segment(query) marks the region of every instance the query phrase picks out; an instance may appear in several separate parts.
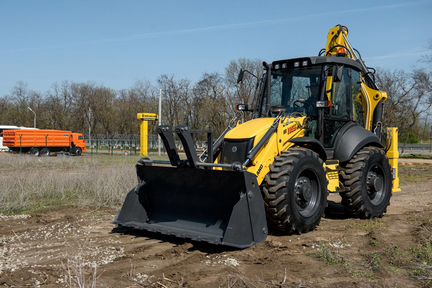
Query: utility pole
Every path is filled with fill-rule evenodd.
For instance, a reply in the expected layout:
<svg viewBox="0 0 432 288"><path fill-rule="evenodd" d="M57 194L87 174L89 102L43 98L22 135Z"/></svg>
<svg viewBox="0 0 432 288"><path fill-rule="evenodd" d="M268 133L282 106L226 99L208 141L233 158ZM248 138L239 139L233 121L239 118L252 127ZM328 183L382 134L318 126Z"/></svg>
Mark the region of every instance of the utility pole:
<svg viewBox="0 0 432 288"><path fill-rule="evenodd" d="M33 118L34 122L33 120L34 124L33 122L34 126L33 124L34 128L36 128L36 113L29 107L26 108L34 114L34 120Z"/></svg>
<svg viewBox="0 0 432 288"><path fill-rule="evenodd" d="M93 154L92 145L92 141L91 134L92 132L91 127L92 111L90 107L89 106L87 121L88 119L88 129L89 141L89 145L91 150L91 154Z"/></svg>
<svg viewBox="0 0 432 288"><path fill-rule="evenodd" d="M162 89L160 89L159 98L158 118L159 127L162 123ZM158 156L161 156L161 139L159 135L158 136Z"/></svg>

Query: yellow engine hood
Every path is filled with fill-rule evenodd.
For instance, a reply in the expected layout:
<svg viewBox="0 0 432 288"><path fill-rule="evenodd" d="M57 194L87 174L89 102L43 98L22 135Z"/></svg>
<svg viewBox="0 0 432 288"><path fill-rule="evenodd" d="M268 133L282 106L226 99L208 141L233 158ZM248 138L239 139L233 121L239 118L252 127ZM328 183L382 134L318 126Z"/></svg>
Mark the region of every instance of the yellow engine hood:
<svg viewBox="0 0 432 288"><path fill-rule="evenodd" d="M237 126L231 130L225 135L224 139L231 140L242 140L247 139L254 138L254 144L258 143L274 122L276 118L256 118L241 124ZM297 128L304 125L306 117L297 117L295 118L284 118L281 122L278 130L279 138L282 135L286 135L288 136L283 138L302 137L305 135L299 135Z"/></svg>
<svg viewBox="0 0 432 288"><path fill-rule="evenodd" d="M231 130L225 135L225 139L235 140L248 139L255 137L256 138L261 138L268 130L275 120L275 118L258 118L251 120L237 126Z"/></svg>

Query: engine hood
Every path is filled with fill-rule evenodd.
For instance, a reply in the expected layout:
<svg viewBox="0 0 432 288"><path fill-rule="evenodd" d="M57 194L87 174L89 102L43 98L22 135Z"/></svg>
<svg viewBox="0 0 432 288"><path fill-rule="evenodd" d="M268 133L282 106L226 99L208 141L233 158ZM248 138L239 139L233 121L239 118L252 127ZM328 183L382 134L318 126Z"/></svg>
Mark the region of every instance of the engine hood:
<svg viewBox="0 0 432 288"><path fill-rule="evenodd" d="M256 118L241 124L237 126L231 130L225 135L224 139L235 140L240 140L254 138L252 137L259 138L266 133L276 118Z"/></svg>

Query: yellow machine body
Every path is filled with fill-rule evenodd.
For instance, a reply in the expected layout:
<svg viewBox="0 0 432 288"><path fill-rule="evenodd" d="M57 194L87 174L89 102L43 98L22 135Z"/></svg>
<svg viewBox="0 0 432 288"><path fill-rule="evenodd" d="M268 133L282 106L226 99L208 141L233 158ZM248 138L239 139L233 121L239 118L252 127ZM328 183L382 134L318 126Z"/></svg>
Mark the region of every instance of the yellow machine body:
<svg viewBox="0 0 432 288"><path fill-rule="evenodd" d="M247 170L247 171L256 175L258 184L261 185L265 177L268 173L270 169L270 165L274 162L275 157L279 155L284 151L287 151L290 147L294 145L290 140L296 138L304 137L304 131L303 127L307 117L291 118L287 117L281 119L276 132L272 136L268 141L265 148L261 149L253 161L251 166ZM257 118L239 125L227 133L227 135L223 138L231 140L240 140L254 138L254 146L258 143L273 123L275 119L273 118Z"/></svg>
<svg viewBox="0 0 432 288"><path fill-rule="evenodd" d="M164 144L169 161L142 159L136 164L139 184L128 193L124 204L114 223L123 226L191 239L240 248L249 247L266 239L269 226L284 233L304 233L315 229L326 209L328 192L340 193L344 205L350 213L361 218L381 217L385 213L392 192L400 192L400 182L398 174L398 128L388 128L386 146L382 138L382 104L388 97L386 92L379 90L363 61L347 40L349 29L338 24L329 31L324 57L306 57L275 61L271 64L263 63L265 72L257 87L253 110L248 110L247 104L242 111L255 112L254 119L227 128L215 142L209 142L207 151L198 156L191 130L186 126L171 127L164 125L158 126L158 133ZM141 113L136 116L141 122L141 156L148 159L148 121L156 121L157 114ZM339 105L339 87L352 87L344 94L350 106ZM298 82L294 93L294 76L307 75L308 83ZM179 139L181 141L186 159L177 152ZM348 71L349 82L342 82L341 72ZM239 72L238 82L242 81L244 71ZM313 66L321 68L318 74ZM353 70L357 78L352 78Z"/></svg>

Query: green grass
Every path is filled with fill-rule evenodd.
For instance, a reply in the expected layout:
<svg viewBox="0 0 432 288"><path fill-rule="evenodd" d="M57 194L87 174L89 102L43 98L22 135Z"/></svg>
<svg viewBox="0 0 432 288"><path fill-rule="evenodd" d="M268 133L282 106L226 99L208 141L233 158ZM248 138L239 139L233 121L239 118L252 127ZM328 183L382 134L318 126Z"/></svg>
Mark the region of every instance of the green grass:
<svg viewBox="0 0 432 288"><path fill-rule="evenodd" d="M315 255L318 259L322 261L328 265L335 265L342 264L345 262L343 257L337 253L337 252L326 245L324 245L324 244L320 246L318 251Z"/></svg>
<svg viewBox="0 0 432 288"><path fill-rule="evenodd" d="M370 268L373 272L377 272L381 270L382 259L382 255L380 253L376 252L375 252L367 256L368 260L368 263Z"/></svg>
<svg viewBox="0 0 432 288"><path fill-rule="evenodd" d="M389 247L385 248L384 253L385 256L389 264L390 264L395 267L405 267L409 264L410 260L410 256L408 252L407 251L400 248L400 247L396 245L392 245Z"/></svg>

